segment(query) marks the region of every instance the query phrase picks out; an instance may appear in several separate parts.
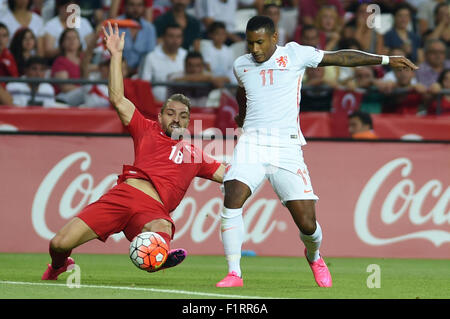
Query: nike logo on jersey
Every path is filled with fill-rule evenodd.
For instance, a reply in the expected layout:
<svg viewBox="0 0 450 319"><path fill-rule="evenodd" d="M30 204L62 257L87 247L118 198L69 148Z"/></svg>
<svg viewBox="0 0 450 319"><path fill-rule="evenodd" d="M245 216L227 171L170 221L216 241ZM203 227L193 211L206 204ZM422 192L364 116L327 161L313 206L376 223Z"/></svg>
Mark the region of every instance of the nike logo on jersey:
<svg viewBox="0 0 450 319"><path fill-rule="evenodd" d="M304 190L305 195L307 193L309 193L313 191L311 190Z"/></svg>

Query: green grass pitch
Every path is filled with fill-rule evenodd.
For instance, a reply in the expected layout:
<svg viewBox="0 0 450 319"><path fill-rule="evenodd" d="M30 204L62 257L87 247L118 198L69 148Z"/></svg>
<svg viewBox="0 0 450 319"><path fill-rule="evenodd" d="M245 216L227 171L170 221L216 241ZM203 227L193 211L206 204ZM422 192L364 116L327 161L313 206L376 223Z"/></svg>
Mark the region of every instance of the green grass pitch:
<svg viewBox="0 0 450 319"><path fill-rule="evenodd" d="M0 299L54 299L117 299L214 299L218 298L233 299L265 298L348 299L446 299L450 298L450 260L410 259L346 258L325 258L333 277L333 287L327 289L317 287L307 263L304 257L242 257L242 267L244 278L244 288L216 288L214 284L226 275L226 262L224 256L189 256L180 266L155 273L147 273L136 268L126 255L72 254L79 268L80 288L69 288L67 282L74 284L74 272L61 274L57 281L40 281L41 276L50 260L49 254L20 254L0 253ZM379 266L380 288L368 288L368 277L374 274L373 270L368 273L367 269L372 263Z"/></svg>

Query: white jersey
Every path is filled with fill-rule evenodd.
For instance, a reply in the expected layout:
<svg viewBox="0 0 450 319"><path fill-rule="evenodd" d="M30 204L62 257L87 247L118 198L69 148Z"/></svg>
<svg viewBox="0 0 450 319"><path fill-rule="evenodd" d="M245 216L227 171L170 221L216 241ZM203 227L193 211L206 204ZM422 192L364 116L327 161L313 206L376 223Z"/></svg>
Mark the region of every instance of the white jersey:
<svg viewBox="0 0 450 319"><path fill-rule="evenodd" d="M243 129L246 137L258 136L258 143L264 143L294 144L305 145L306 141L300 129L300 121L299 114L300 110L301 86L303 75L306 67L317 67L322 60L324 52L313 47L300 45L294 42L290 42L284 46L278 46L270 59L263 63L257 63L250 54L242 55L234 61L233 69L239 85L245 88L247 100L246 114ZM264 136L270 137L265 142L259 139Z"/></svg>

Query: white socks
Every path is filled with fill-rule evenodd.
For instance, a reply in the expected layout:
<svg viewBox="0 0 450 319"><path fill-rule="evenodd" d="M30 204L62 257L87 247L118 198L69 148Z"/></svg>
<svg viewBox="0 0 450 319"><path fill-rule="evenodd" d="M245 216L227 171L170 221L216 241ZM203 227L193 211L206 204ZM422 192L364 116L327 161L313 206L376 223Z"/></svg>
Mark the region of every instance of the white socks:
<svg viewBox="0 0 450 319"><path fill-rule="evenodd" d="M306 248L307 252L306 256L309 261L312 262L317 261L320 257L319 250L322 240L322 231L320 226L318 222L316 220L316 229L314 233L310 235L306 235L301 232L300 233L300 237L304 244Z"/></svg>
<svg viewBox="0 0 450 319"><path fill-rule="evenodd" d="M244 238L244 225L242 215L242 208L236 209L231 209L224 207L221 216L221 235L224 248L225 255L228 263L229 273L235 271L239 277L241 275L240 263L241 255L241 248Z"/></svg>

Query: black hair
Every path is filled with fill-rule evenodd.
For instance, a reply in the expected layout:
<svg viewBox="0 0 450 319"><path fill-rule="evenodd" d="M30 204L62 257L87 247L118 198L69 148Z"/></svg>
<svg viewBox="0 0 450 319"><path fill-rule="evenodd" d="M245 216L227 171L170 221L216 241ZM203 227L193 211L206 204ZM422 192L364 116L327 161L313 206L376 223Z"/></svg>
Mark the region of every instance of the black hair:
<svg viewBox="0 0 450 319"><path fill-rule="evenodd" d="M364 125L369 125L370 129L373 129L373 123L370 114L362 111L357 110L348 115L348 119L357 117L358 118L359 118Z"/></svg>
<svg viewBox="0 0 450 319"><path fill-rule="evenodd" d="M49 67L48 60L40 56L32 56L26 60L25 65L25 69L26 69L35 64L38 64L43 65L47 67Z"/></svg>
<svg viewBox="0 0 450 319"><path fill-rule="evenodd" d="M440 73L438 78L437 81L439 84L443 85L443 83L445 76L449 71L450 73L450 69L448 68L445 69Z"/></svg>
<svg viewBox="0 0 450 319"><path fill-rule="evenodd" d="M185 62L186 61L192 58L200 58L203 62L203 57L201 53L197 51L189 51L186 56L185 58Z"/></svg>
<svg viewBox="0 0 450 319"><path fill-rule="evenodd" d="M15 0L8 0L8 7L12 13L15 9ZM27 10L30 10L33 1L32 0L28 0Z"/></svg>
<svg viewBox="0 0 450 319"><path fill-rule="evenodd" d="M78 53L81 53L82 49L82 46L80 36L77 30L76 29L68 28L61 33L61 34L59 38L58 43L60 51L61 54L59 55L63 56L66 54L65 50L63 47L63 43L67 34L70 32L74 31L77 35L79 40L79 48Z"/></svg>
<svg viewBox="0 0 450 319"><path fill-rule="evenodd" d="M412 17L414 10L408 3L404 2L396 4L393 10L393 14L394 16L401 10L405 9L409 11Z"/></svg>
<svg viewBox="0 0 450 319"><path fill-rule="evenodd" d="M354 38L345 38L341 40L337 44L338 50L347 49L351 48L350 47L354 46L358 49L356 50L362 50L362 48L360 42Z"/></svg>
<svg viewBox="0 0 450 319"><path fill-rule="evenodd" d="M6 29L6 30L8 34L8 36L10 36L8 27L4 24L5 23L0 22L0 28L2 28Z"/></svg>
<svg viewBox="0 0 450 319"><path fill-rule="evenodd" d="M170 28L182 29L182 28L178 23L174 22L173 23L169 23L169 24L165 26L163 33L163 35L165 35L167 30Z"/></svg>
<svg viewBox="0 0 450 319"><path fill-rule="evenodd" d="M211 23L209 27L208 28L208 34L212 34L214 32L219 29L223 29L226 30L226 27L224 23L219 21L214 21L216 22Z"/></svg>
<svg viewBox="0 0 450 319"><path fill-rule="evenodd" d="M17 30L14 35L11 41L10 46L10 50L14 57L18 68L19 74L23 74L24 72L25 64L26 60L23 55L23 40L25 37L26 33L31 33L35 41L35 49L37 45L37 40L32 30L26 27Z"/></svg>
<svg viewBox="0 0 450 319"><path fill-rule="evenodd" d="M247 23L246 32L251 31L256 31L262 29L266 29L264 30L272 36L275 32L275 27L274 23L272 19L266 16L253 16Z"/></svg>

